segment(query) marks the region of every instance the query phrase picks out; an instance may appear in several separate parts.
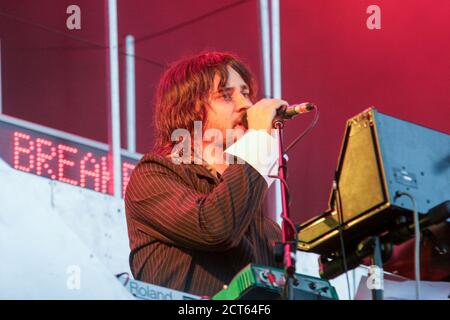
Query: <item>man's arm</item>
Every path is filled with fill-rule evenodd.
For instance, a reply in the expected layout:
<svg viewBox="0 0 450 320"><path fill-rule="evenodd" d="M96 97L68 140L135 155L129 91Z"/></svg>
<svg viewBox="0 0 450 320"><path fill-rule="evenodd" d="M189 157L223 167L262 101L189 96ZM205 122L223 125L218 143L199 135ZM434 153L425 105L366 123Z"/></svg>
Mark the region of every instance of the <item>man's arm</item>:
<svg viewBox="0 0 450 320"><path fill-rule="evenodd" d="M278 141L264 130L249 130L242 138L225 150L226 153L235 156L249 164L263 176L269 188L275 179L269 176L277 176L278 168L278 148L279 144Z"/></svg>
<svg viewBox="0 0 450 320"><path fill-rule="evenodd" d="M177 170L176 165L164 158L155 156L137 166L128 184L125 199L128 218L137 224L139 228L151 233L155 231L162 236L162 241L169 241L175 245L198 250L226 250L235 246L239 243L258 209L261 207L267 187L265 180L253 167L247 164L240 165L234 164L229 166L222 175L222 180L211 193L207 194L200 193L184 182Z"/></svg>

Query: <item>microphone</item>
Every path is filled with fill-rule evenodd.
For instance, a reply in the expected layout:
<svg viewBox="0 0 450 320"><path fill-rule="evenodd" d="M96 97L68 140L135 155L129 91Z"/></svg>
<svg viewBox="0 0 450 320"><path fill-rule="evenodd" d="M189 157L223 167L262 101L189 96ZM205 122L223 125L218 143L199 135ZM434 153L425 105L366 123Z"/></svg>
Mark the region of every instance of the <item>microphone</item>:
<svg viewBox="0 0 450 320"><path fill-rule="evenodd" d="M282 106L277 109L276 115L273 120L272 123L273 128L276 128L280 126L283 127L283 124L284 120L289 120L297 116L297 115L307 113L315 109L316 107L315 105L309 102L304 103L285 106L286 105Z"/></svg>
<svg viewBox="0 0 450 320"><path fill-rule="evenodd" d="M275 116L273 120L273 124L275 128L275 123L279 122L283 122L283 120L287 120L291 119L300 114L308 113L316 108L315 104L308 102L304 102L304 103L289 105L288 106L284 105L278 108ZM243 126L248 129L247 114L248 113L244 113L242 120Z"/></svg>
<svg viewBox="0 0 450 320"><path fill-rule="evenodd" d="M289 119L291 119L300 114L307 113L313 110L316 106L312 103L308 102L303 102L305 103L291 105L287 106L282 106L279 108L277 110L276 118L284 120Z"/></svg>

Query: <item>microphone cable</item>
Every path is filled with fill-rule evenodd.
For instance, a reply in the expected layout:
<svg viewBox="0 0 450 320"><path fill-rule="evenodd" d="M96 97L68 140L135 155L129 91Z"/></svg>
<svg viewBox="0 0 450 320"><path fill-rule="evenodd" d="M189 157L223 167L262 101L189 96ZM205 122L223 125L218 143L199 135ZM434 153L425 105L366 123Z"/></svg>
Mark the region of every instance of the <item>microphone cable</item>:
<svg viewBox="0 0 450 320"><path fill-rule="evenodd" d="M307 128L300 134L286 147L284 152L285 154L291 149L315 127L315 125L316 125L320 115L320 112L317 106L313 104L313 108L315 113L313 120Z"/></svg>
<svg viewBox="0 0 450 320"><path fill-rule="evenodd" d="M316 105L313 106L315 114L313 119L309 126L292 141L288 146L288 147L283 150L283 157L287 157L287 152L292 149L295 145L311 131L316 125L320 115L320 112ZM284 211L281 216L282 220L289 226L294 233L295 237L295 251L297 251L299 241L297 229L294 223L290 218L286 216ZM286 180L281 178L277 175L269 175L268 177L274 178L279 180L285 187L287 195L289 206L291 202L290 191ZM286 280L286 284L283 291L285 297L288 289L289 276ZM269 174L273 168L278 162L278 160L269 168ZM283 164L279 164L277 172L278 173L282 165ZM296 280L294 276L293 281Z"/></svg>
<svg viewBox="0 0 450 320"><path fill-rule="evenodd" d="M416 202L414 197L410 193L406 192L397 191L395 197L394 201L403 196L407 197L411 200L413 209L414 228L415 232L415 248L414 252L415 278L416 300L420 300L421 296L420 290L420 238L421 234L420 230L419 217L417 210Z"/></svg>
<svg viewBox="0 0 450 320"><path fill-rule="evenodd" d="M339 234L339 238L341 250L343 267L345 272L347 286L348 294L348 299L351 300L351 289L348 272L348 267L346 253L343 231L344 218L343 215L341 197L338 184L338 173L339 172L335 171L335 176L333 182L333 190L336 204L336 208L339 222L339 229L338 227Z"/></svg>

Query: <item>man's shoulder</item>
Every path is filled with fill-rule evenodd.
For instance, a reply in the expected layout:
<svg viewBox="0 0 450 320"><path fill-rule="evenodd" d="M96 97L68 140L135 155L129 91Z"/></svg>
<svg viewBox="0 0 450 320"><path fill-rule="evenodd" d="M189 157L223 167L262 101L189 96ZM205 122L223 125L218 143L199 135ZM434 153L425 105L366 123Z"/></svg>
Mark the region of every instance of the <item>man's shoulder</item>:
<svg viewBox="0 0 450 320"><path fill-rule="evenodd" d="M151 173L161 173L161 174L173 172L174 173L182 173L184 169L180 164L174 163L169 155L164 155L151 152L147 152L149 153L145 153L139 161L134 170L134 173L144 173L142 172Z"/></svg>
<svg viewBox="0 0 450 320"><path fill-rule="evenodd" d="M184 161L180 161L180 158L172 158L171 155L163 155L151 152L144 154L135 169L141 170L155 172L171 172L178 175L193 175L211 176L211 174L205 165L197 164L193 161L186 163Z"/></svg>
<svg viewBox="0 0 450 320"><path fill-rule="evenodd" d="M179 161L179 158L172 158L171 155L163 155L155 153L150 152L145 154L144 154L136 166L133 173L138 174L136 173L157 174L172 174L180 176L185 178L192 175L201 175L210 176L211 174L208 170L204 165L196 164L192 162L186 163Z"/></svg>
<svg viewBox="0 0 450 320"><path fill-rule="evenodd" d="M133 194L135 198L134 190L143 190L143 187L148 192L153 192L159 190L164 187L164 181L174 181L181 182L186 184L187 179L183 169L180 165L174 164L171 160L171 158L163 155L149 152L143 155L133 170L128 181L125 195L126 199L130 200L130 194Z"/></svg>
<svg viewBox="0 0 450 320"><path fill-rule="evenodd" d="M139 164L151 164L153 163L165 166L170 166L174 164L171 160L170 155L164 155L152 152L146 152L142 157L139 162Z"/></svg>

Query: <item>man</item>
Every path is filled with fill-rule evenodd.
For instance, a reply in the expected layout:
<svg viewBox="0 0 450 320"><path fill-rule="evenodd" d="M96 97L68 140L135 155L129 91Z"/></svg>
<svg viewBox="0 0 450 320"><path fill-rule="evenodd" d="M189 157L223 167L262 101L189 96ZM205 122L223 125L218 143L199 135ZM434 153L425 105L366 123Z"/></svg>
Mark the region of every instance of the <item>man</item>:
<svg viewBox="0 0 450 320"><path fill-rule="evenodd" d="M155 125L156 133L155 152L144 155L132 173L125 195L126 212L131 251L130 264L133 275L136 279L203 296L212 296L228 284L237 273L249 263L276 266L273 254L273 242L281 240L280 227L264 216L262 208L264 197L272 178L268 177L270 166L276 159L276 154L260 159L254 155L261 154L258 146L275 144L276 140L269 134L276 111L281 105L287 105L286 101L275 99L263 99L254 104L255 88L254 80L246 66L231 54L212 52L182 60L172 65L161 78L157 93ZM178 141L172 141L174 131L182 129L194 136L194 121L201 121L203 130L214 129L226 137L229 130L249 130L224 154L224 141L215 141L215 155L206 155L197 149L205 150L211 142L201 140L201 148L190 148L199 141L190 142L189 150L177 150ZM239 157L240 163L229 163L216 160L226 158L227 154ZM179 157L190 154L188 163L179 161ZM253 150L250 154L241 150Z"/></svg>

